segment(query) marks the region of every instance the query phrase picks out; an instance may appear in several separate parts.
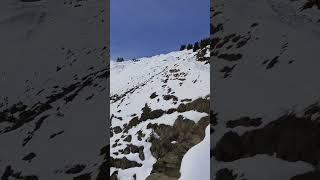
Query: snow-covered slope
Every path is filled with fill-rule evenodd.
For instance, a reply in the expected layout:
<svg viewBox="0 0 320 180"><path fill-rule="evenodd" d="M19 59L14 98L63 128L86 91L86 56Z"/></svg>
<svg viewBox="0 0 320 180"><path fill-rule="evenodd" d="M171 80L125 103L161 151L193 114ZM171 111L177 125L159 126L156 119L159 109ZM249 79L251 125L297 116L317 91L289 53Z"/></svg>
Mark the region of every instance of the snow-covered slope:
<svg viewBox="0 0 320 180"><path fill-rule="evenodd" d="M208 47L196 52L189 50L178 51L151 57L142 58L135 61L116 62L112 61L110 66L111 100L110 104L111 124L110 154L111 158L111 170L110 175L112 179L128 180L133 179L142 180L146 179L150 180L157 179L179 179L181 172L190 171L190 166L185 166L186 170L180 169L182 160L187 151L197 144L202 141L205 136L205 130L209 123L209 87L210 67L207 61L209 53ZM206 140L198 149L209 150L209 141ZM191 164L195 167L208 166L199 162L196 164ZM193 155L189 155L188 162L192 158L198 158ZM182 176L184 180L193 179L185 177L189 174L186 173L186 176ZM208 178L209 172L203 176Z"/></svg>
<svg viewBox="0 0 320 180"><path fill-rule="evenodd" d="M108 50L106 46L107 38L107 21L106 2L101 0L90 0L80 1L68 0L64 1L30 0L2 0L0 4L0 46L1 52L0 75L0 176L2 180L13 179L30 179L58 180L81 179L106 179L109 175L106 163L108 159L108 138L107 126L108 103L107 79L109 75L109 69L107 64Z"/></svg>
<svg viewBox="0 0 320 180"><path fill-rule="evenodd" d="M214 83L212 98L213 115L211 140L212 150L212 179L239 179L256 180L319 179L318 165L320 152L319 147L319 108L320 86L319 81L320 73L319 69L320 65L318 55L320 39L320 26L319 22L320 12L316 5L312 6L307 4L311 2L306 0L293 1L285 0L232 0L230 1L214 1L212 9L211 54L212 79Z"/></svg>

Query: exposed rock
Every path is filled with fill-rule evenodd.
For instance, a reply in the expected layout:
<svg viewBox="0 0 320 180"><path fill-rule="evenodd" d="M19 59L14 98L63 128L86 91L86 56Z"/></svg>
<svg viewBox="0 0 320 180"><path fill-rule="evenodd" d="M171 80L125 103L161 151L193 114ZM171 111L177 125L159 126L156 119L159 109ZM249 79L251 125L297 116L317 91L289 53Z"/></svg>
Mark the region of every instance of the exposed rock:
<svg viewBox="0 0 320 180"><path fill-rule="evenodd" d="M142 138L146 136L145 135L140 129L137 133L138 133L138 140L141 141L142 141Z"/></svg>
<svg viewBox="0 0 320 180"><path fill-rule="evenodd" d="M130 154L130 148L128 147L126 147L123 151L122 153L125 154Z"/></svg>
<svg viewBox="0 0 320 180"><path fill-rule="evenodd" d="M23 158L22 160L26 161L31 162L32 159L36 157L36 154L32 152L33 153L30 153L24 157Z"/></svg>
<svg viewBox="0 0 320 180"><path fill-rule="evenodd" d="M166 174L160 173L154 173L152 174L145 179L148 180L178 180L178 178L175 178L164 175Z"/></svg>
<svg viewBox="0 0 320 180"><path fill-rule="evenodd" d="M113 167L117 168L126 169L136 167L140 167L143 165L134 161L131 161L129 160L125 157L121 159L115 159L112 157L110 157L110 166Z"/></svg>
<svg viewBox="0 0 320 180"><path fill-rule="evenodd" d="M267 154L271 155L276 154L276 157L290 162L303 161L316 165L317 165L320 159L320 152L318 147L320 136L320 126L318 122L312 120L308 117L298 117L293 114L289 114L283 116L267 125L263 128L249 131L240 136L234 132L227 132L217 144L213 152L217 160L222 161L233 161L241 158L250 157L260 154Z"/></svg>
<svg viewBox="0 0 320 180"><path fill-rule="evenodd" d="M144 151L143 153L144 147L142 146L140 146L138 150L139 156L139 157L143 162L145 160Z"/></svg>
<svg viewBox="0 0 320 180"><path fill-rule="evenodd" d="M138 117L134 117L134 118L130 120L128 125L125 129L124 132L128 132L128 130L142 122L147 120L150 119L150 120L158 118L162 116L162 115L166 112L160 109L154 110L152 111L148 105L146 103L145 106L142 110L144 112L141 115L140 120Z"/></svg>
<svg viewBox="0 0 320 180"><path fill-rule="evenodd" d="M74 177L73 180L91 180L91 173L88 173L84 174Z"/></svg>
<svg viewBox="0 0 320 180"><path fill-rule="evenodd" d="M131 134L130 136L129 134L124 140L124 141L129 142L131 142L132 138Z"/></svg>
<svg viewBox="0 0 320 180"><path fill-rule="evenodd" d="M150 97L152 99L156 98L158 95L157 96L156 92L155 92L151 94Z"/></svg>
<svg viewBox="0 0 320 180"><path fill-rule="evenodd" d="M121 127L117 126L113 128L113 132L116 134L118 134L122 132L122 131Z"/></svg>
<svg viewBox="0 0 320 180"><path fill-rule="evenodd" d="M129 144L131 145L128 145L130 149L131 152L134 153L138 153L139 151L139 147L135 145ZM143 147L143 146L142 145L142 147Z"/></svg>
<svg viewBox="0 0 320 180"><path fill-rule="evenodd" d="M216 177L215 180L236 180L237 176L238 175L234 175L232 170L230 170L226 168L222 169L221 169L216 173Z"/></svg>
<svg viewBox="0 0 320 180"><path fill-rule="evenodd" d="M31 176L26 176L22 179L25 180L38 180L38 177L34 175L29 175ZM80 179L79 178L79 180L80 180Z"/></svg>
<svg viewBox="0 0 320 180"><path fill-rule="evenodd" d="M178 106L177 111L180 112L190 111L192 110L200 112L204 112L209 114L210 102L209 100L200 98L198 99L197 99L191 102L186 104L182 103Z"/></svg>
<svg viewBox="0 0 320 180"><path fill-rule="evenodd" d="M220 54L218 57L218 58L223 59L229 61L237 61L241 59L242 58L242 54Z"/></svg>
<svg viewBox="0 0 320 180"><path fill-rule="evenodd" d="M251 126L256 127L260 125L261 125L262 121L261 122L261 118L253 118L247 117L243 117L241 118L240 118L236 120L232 120L227 122L226 125L229 128L233 128L238 126L251 127Z"/></svg>
<svg viewBox="0 0 320 180"><path fill-rule="evenodd" d="M118 176L118 171L116 171L110 176L110 180L118 180L117 174Z"/></svg>
<svg viewBox="0 0 320 180"><path fill-rule="evenodd" d="M167 101L171 99L174 101L178 101L178 98L176 96L172 95L165 95L164 94L163 99Z"/></svg>
<svg viewBox="0 0 320 180"><path fill-rule="evenodd" d="M180 178L180 169L181 161L186 152L193 146L200 142L204 138L205 134L205 129L209 124L209 116L204 117L196 124L193 120L184 119L180 114L172 126L161 124L153 124L149 123L147 127L148 129L152 128L160 138L153 138L149 140L152 144L150 149L152 154L157 160L153 167L152 173L159 173L174 178ZM172 141L177 141L180 143L173 144Z"/></svg>
<svg viewBox="0 0 320 180"><path fill-rule="evenodd" d="M291 178L290 180L319 180L320 178L320 171L318 170L310 172L309 172L299 175L297 175Z"/></svg>
<svg viewBox="0 0 320 180"><path fill-rule="evenodd" d="M84 165L78 164L69 169L64 172L67 174L76 174L82 172L84 170L86 166Z"/></svg>
<svg viewBox="0 0 320 180"><path fill-rule="evenodd" d="M171 108L169 109L168 109L166 113L169 114L171 114L177 111L175 108Z"/></svg>

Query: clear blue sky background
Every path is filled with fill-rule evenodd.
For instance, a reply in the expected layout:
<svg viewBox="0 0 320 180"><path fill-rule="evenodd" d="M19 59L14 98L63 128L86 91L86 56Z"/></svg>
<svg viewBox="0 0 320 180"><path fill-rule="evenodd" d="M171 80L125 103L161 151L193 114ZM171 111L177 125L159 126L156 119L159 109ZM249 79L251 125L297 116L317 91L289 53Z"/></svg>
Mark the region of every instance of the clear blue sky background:
<svg viewBox="0 0 320 180"><path fill-rule="evenodd" d="M210 7L210 0L111 0L111 30L110 34L111 42L111 58L114 59L117 57L132 58L136 58L164 53L179 49L181 44L192 43L204 38L209 37Z"/></svg>

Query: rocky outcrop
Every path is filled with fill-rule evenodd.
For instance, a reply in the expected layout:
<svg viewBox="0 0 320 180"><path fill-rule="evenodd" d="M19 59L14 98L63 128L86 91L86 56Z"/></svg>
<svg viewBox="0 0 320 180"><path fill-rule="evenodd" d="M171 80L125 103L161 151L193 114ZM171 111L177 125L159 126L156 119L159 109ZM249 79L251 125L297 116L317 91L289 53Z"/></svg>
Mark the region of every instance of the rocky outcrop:
<svg viewBox="0 0 320 180"><path fill-rule="evenodd" d="M249 131L240 136L236 133L231 131L226 133L217 144L213 152L213 153L217 160L230 162L241 158L250 157L260 154L267 154L272 155L276 152L276 157L292 162L300 161L304 161L314 165L317 165L320 160L320 152L318 147L320 136L320 126L319 122L310 120L310 117L300 117L294 114L287 114L259 129Z"/></svg>
<svg viewBox="0 0 320 180"><path fill-rule="evenodd" d="M197 124L193 121L188 119L183 118L182 116L178 116L173 126L171 126L160 124L161 125L149 123L147 128L153 129L155 133L160 137L149 139L152 144L151 149L152 154L158 161L153 165L153 169L151 175L155 173L158 174L162 174L172 178L180 178L180 169L181 161L186 152L192 147L200 142L204 137L205 128L209 125L209 117L207 116L202 118ZM173 144L172 141L176 141L178 143ZM155 178L155 175L151 176Z"/></svg>

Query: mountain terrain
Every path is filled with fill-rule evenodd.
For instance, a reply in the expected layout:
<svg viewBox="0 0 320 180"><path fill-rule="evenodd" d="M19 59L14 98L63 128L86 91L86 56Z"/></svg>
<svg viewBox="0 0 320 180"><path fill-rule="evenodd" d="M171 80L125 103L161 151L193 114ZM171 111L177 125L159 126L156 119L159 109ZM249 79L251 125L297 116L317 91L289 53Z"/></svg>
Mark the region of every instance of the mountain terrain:
<svg viewBox="0 0 320 180"><path fill-rule="evenodd" d="M210 147L209 143L210 129L209 125L210 85L209 45L195 48L190 47L164 54L119 62L111 61L110 66L110 114L111 118L110 139L110 176L112 180L153 180L157 179L170 180L178 179L183 180L190 180L196 177L203 179L209 179L210 172L209 165Z"/></svg>
<svg viewBox="0 0 320 180"><path fill-rule="evenodd" d="M320 39L320 18L319 1L307 0L233 0L229 1L212 1L211 16L211 78L212 82L211 105L211 179L222 180L314 180L320 178L319 168L320 146L319 101L320 93L319 79L320 75L318 54Z"/></svg>
<svg viewBox="0 0 320 180"><path fill-rule="evenodd" d="M109 169L107 163L109 159L108 144L109 139L108 126L108 99L109 95L108 88L109 68L108 61L109 51L106 43L108 39L107 32L108 15L106 2L99 0L60 0L56 1L38 0L2 0L0 4L0 33L1 38L0 47L1 51L0 76L0 180L18 179L29 180L71 180L108 179Z"/></svg>

